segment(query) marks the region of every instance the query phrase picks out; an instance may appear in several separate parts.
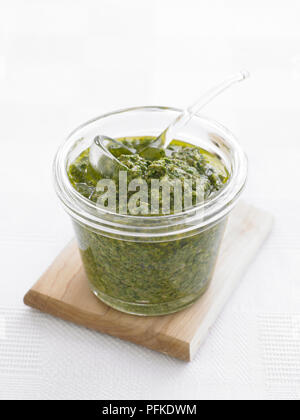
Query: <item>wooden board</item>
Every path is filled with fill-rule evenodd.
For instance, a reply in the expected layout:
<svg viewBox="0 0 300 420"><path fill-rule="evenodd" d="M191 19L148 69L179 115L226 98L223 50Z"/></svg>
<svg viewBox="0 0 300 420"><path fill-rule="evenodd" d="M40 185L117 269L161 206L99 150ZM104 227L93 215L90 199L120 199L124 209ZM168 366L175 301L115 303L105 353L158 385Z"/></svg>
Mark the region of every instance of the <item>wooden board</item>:
<svg viewBox="0 0 300 420"><path fill-rule="evenodd" d="M232 213L229 219L212 282L207 292L192 306L178 313L170 315L157 317L142 317L125 314L110 308L96 298L90 291L82 266L78 249L75 241L71 242L58 256L52 264L28 293L24 297L25 304L42 311L83 326L133 342L186 361L190 361L193 357L228 299L233 292L247 267L253 259L272 227L272 216L265 212L245 203L240 203Z"/></svg>

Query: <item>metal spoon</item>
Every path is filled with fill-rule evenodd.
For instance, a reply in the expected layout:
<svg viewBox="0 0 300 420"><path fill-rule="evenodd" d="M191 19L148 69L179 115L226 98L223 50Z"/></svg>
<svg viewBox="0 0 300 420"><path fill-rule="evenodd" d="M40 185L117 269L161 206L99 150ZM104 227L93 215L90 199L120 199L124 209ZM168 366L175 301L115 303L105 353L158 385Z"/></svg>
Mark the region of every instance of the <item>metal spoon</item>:
<svg viewBox="0 0 300 420"><path fill-rule="evenodd" d="M242 71L228 78L208 91L195 103L182 112L155 140L138 153L147 160L156 160L165 155L165 151L173 140L176 132L183 127L207 104L213 99L234 84L244 80L249 77L249 73L246 71ZM112 173L114 167L112 164L108 165L107 158L127 169L126 165L119 161L107 148L107 141L120 147L125 149L126 154L133 154L134 150L130 149L122 143L116 140L106 136L97 136L94 140L93 145L91 146L89 156L92 167L98 172L107 174Z"/></svg>

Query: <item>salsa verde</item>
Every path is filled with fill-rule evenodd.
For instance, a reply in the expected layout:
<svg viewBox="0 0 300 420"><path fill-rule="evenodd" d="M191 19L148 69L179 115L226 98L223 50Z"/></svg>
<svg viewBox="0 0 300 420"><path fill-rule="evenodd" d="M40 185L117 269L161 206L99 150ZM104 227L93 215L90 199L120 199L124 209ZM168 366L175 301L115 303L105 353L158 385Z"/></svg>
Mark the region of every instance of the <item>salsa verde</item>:
<svg viewBox="0 0 300 420"><path fill-rule="evenodd" d="M142 315L160 315L178 311L191 304L202 295L208 286L212 276L225 224L224 220L201 232L188 237L178 235L170 241L158 242L150 239L146 242L129 241L104 236L74 221L83 264L93 292L103 301L114 308L125 312ZM134 151L129 155L124 148L112 145L109 150L128 168L127 173L128 184L132 179L142 179L150 186L153 179L163 180L172 186L175 179L183 184L186 180L190 180L193 198L192 205L196 205L196 189L200 182L205 200L210 198L224 187L229 177L227 170L219 157L192 145L181 141L173 141L167 150L156 160L146 159L141 152L154 139L150 137L129 137L118 139L123 144ZM85 149L80 155L68 168L69 179L75 189L86 198L96 203L101 193L96 188L100 179L107 178L114 180L117 186L117 213L120 209L118 197L119 185L119 172L124 169L108 158L106 175L94 170L89 161L89 149ZM151 216L151 193L140 208L140 216ZM171 201L174 205L175 191L170 188ZM160 215L165 215L160 194ZM128 192L128 202L133 192ZM172 204L169 212L175 211Z"/></svg>

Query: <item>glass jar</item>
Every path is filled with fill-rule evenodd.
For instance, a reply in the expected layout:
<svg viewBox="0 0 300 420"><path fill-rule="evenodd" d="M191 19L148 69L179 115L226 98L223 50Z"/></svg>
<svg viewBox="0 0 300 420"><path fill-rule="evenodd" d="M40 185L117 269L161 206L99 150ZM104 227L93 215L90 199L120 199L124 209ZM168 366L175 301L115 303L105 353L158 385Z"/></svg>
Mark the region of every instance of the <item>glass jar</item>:
<svg viewBox="0 0 300 420"><path fill-rule="evenodd" d="M247 172L247 161L244 153L232 133L218 123L200 116L194 117L188 125L177 134L176 139L194 144L216 155L228 169L229 179L224 188L211 198L188 210L178 214L148 217L117 214L101 208L78 193L70 183L67 172L68 167L80 153L91 145L96 135L104 134L114 138L140 136L157 136L182 110L164 107L139 107L118 111L98 117L82 125L73 131L59 149L54 162L54 174L56 191L66 210L72 218L83 264L91 290L99 299L115 309L128 313L139 315L161 315L176 312L192 304L206 291L212 277L228 215L235 204L245 184Z"/></svg>

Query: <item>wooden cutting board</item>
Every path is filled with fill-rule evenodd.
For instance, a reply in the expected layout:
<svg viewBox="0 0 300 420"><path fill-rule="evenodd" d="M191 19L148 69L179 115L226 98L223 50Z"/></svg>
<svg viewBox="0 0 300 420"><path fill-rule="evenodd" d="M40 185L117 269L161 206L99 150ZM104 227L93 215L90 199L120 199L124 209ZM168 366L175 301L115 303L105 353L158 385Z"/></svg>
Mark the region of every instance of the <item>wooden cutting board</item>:
<svg viewBox="0 0 300 420"><path fill-rule="evenodd" d="M24 304L61 318L116 337L133 342L186 361L190 361L206 337L208 332L228 299L235 289L247 267L254 258L272 228L272 218L270 214L244 203L240 203L234 210L229 219L212 282L206 294L190 307L176 314L157 317L143 317L124 314L108 307L97 299L90 291L82 266L78 249L75 241L71 242L58 256L52 264L33 287L27 293L24 298Z"/></svg>

